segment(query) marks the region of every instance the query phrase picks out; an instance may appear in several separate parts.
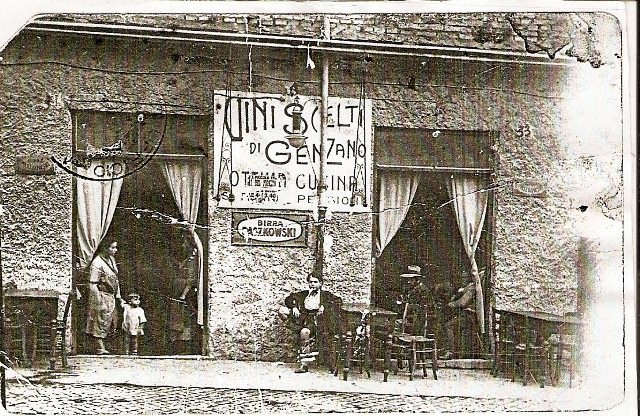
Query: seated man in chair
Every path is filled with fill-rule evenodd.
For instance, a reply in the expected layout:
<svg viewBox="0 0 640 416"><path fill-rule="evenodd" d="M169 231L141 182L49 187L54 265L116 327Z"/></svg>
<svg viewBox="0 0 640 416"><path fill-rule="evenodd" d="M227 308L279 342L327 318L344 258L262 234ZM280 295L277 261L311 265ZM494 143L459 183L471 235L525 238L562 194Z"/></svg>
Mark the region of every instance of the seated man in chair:
<svg viewBox="0 0 640 416"><path fill-rule="evenodd" d="M449 311L450 317L445 324L446 336L446 340L445 353L438 359L447 360L455 357L451 350L454 348L454 340L455 336L454 331L457 326L461 324L461 320L466 319L475 320L475 282L469 277L466 284L457 291L446 305ZM481 279L484 275L484 269L479 272ZM465 335L471 336L469 333Z"/></svg>
<svg viewBox="0 0 640 416"><path fill-rule="evenodd" d="M278 314L282 320L292 320L299 330L300 366L295 373L307 372L309 364L318 354L318 362L323 363L330 362L330 349L333 335L338 333L341 298L328 291L322 290L323 279L311 272L307 277L307 282L310 290L304 290L292 293L285 298L285 306L279 307Z"/></svg>

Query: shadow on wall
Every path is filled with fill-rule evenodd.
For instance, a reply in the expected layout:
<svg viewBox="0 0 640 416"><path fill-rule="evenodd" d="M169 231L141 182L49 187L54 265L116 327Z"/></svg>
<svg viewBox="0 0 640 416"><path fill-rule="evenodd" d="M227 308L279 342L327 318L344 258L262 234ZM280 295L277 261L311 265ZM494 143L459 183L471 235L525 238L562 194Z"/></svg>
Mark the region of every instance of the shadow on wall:
<svg viewBox="0 0 640 416"><path fill-rule="evenodd" d="M579 232L580 236L577 257L578 281L578 313L584 323L582 334L582 342L583 350L580 365L580 378L584 387L595 393L606 392L606 401L610 404L617 403L624 396L624 339L623 268L622 222L609 219L600 213L588 210L581 213ZM584 381L589 380L588 386Z"/></svg>

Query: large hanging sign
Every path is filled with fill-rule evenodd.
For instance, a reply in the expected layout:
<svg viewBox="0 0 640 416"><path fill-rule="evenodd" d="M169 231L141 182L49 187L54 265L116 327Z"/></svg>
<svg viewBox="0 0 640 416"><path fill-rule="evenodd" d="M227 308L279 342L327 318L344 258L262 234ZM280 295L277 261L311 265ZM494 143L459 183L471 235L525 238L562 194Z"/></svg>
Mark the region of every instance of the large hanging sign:
<svg viewBox="0 0 640 416"><path fill-rule="evenodd" d="M292 97L272 94L216 91L214 95L214 142L213 193L219 207L228 208L291 210L313 211L318 206L317 193L318 176L320 172L320 98L305 96ZM337 212L367 212L370 206L369 177L371 170L371 105L368 99L330 97L328 103L328 125L325 148L326 153L324 202L329 210ZM293 132L293 109L302 110L300 129L306 138L305 145L295 148L285 137Z"/></svg>

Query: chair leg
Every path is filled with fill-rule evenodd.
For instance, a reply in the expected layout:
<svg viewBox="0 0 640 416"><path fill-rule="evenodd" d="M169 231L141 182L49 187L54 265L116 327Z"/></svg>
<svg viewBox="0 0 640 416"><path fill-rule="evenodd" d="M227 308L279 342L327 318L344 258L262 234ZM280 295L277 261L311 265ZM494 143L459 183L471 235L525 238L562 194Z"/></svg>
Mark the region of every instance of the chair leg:
<svg viewBox="0 0 640 416"><path fill-rule="evenodd" d="M437 356L437 350L435 347L432 354L432 370L434 378L434 380L437 380L438 359Z"/></svg>
<svg viewBox="0 0 640 416"><path fill-rule="evenodd" d="M365 372L368 378L371 378L371 365L368 358L366 356L362 359L366 360L364 364Z"/></svg>
<svg viewBox="0 0 640 416"><path fill-rule="evenodd" d="M570 353L568 369L569 377L569 387L571 388L573 383L574 373L574 362L578 360L578 355L576 349L576 345L570 345Z"/></svg>
<svg viewBox="0 0 640 416"><path fill-rule="evenodd" d="M38 337L38 328L37 324L33 324L32 329L32 341L33 345L31 353L31 366L35 366L36 364L37 359Z"/></svg>
<svg viewBox="0 0 640 416"><path fill-rule="evenodd" d="M351 334L349 331L344 338L344 344L346 347L345 352L343 372L343 379L345 382L348 378L348 374L350 371L350 367L352 354L351 341Z"/></svg>
<svg viewBox="0 0 640 416"><path fill-rule="evenodd" d="M422 352L421 355L422 366L423 372L423 378L426 378L427 376L427 367L426 369L427 363L427 354L426 352Z"/></svg>
<svg viewBox="0 0 640 416"><path fill-rule="evenodd" d="M21 339L21 347L22 357L24 365L27 365L29 356L27 350L28 341L27 338L27 331L25 327L25 324L21 324L23 325L20 325Z"/></svg>
<svg viewBox="0 0 640 416"><path fill-rule="evenodd" d="M409 364L409 368L410 374L409 376L410 380L413 380L413 377L415 369L416 361L417 363L416 344L414 340L411 345L411 352Z"/></svg>
<svg viewBox="0 0 640 416"><path fill-rule="evenodd" d="M498 342L495 343L493 364L492 367L493 371L492 375L495 377L498 377L501 371L501 368L503 364L502 359L501 350Z"/></svg>
<svg viewBox="0 0 640 416"><path fill-rule="evenodd" d="M545 387L546 379L546 372L547 366L546 353L548 352L543 349L541 354L542 354L539 358L539 366L538 366L540 374L540 387L543 388Z"/></svg>
<svg viewBox="0 0 640 416"><path fill-rule="evenodd" d="M388 381L388 376L390 371L391 351L392 345L391 336L389 336L385 343L384 365L384 377L383 381L386 382Z"/></svg>
<svg viewBox="0 0 640 416"><path fill-rule="evenodd" d="M550 378L550 384L557 387L558 381L559 371L558 364L558 353L557 348L558 347L554 346L553 350L549 352L548 366L549 370Z"/></svg>
<svg viewBox="0 0 640 416"><path fill-rule="evenodd" d="M333 338L333 351L334 349L333 366L332 371L334 376L337 376L339 372L340 352L340 344L339 342L340 336L336 334Z"/></svg>
<svg viewBox="0 0 640 416"><path fill-rule="evenodd" d="M527 381L529 370L529 358L530 360L529 353L528 348L529 348L528 344L525 346L525 350L523 362L524 369L523 374L523 386L527 386Z"/></svg>
<svg viewBox="0 0 640 416"><path fill-rule="evenodd" d="M369 340L366 340L367 344L365 346L365 350L363 359L365 362L365 370L368 378L371 378L371 370L373 366L372 361L371 351L368 345Z"/></svg>

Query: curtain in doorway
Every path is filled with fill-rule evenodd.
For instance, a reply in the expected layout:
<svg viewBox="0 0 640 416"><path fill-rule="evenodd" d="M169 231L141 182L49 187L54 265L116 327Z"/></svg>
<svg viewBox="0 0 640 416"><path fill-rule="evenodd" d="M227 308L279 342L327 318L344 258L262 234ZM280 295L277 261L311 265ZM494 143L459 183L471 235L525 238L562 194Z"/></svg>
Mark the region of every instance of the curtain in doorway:
<svg viewBox="0 0 640 416"><path fill-rule="evenodd" d="M76 186L77 216L76 226L80 252L80 266L84 268L89 265L100 244L108 230L113 218L123 182L122 175L125 169L125 165L123 161L114 160L94 159L87 168L77 167L75 172L79 175ZM103 168L115 164L123 168L118 170L118 178L109 178L109 172ZM99 177L95 174L100 173L103 175ZM81 177L92 178L83 180Z"/></svg>
<svg viewBox="0 0 640 416"><path fill-rule="evenodd" d="M198 283L197 306L197 321L198 325L204 325L204 293L203 270L203 259L204 255L202 242L195 231L195 226L197 219L200 200L202 178L203 172L202 163L199 161L177 160L171 160L162 162L162 172L171 190L172 194L182 216L189 224L189 229L193 236L196 246L198 254Z"/></svg>
<svg viewBox="0 0 640 416"><path fill-rule="evenodd" d="M385 248L397 232L405 218L416 192L419 181L419 173L414 171L386 170L381 170L379 174L380 180L378 226L378 234L376 237L376 257L380 256Z"/></svg>
<svg viewBox="0 0 640 416"><path fill-rule="evenodd" d="M486 176L453 173L447 183L447 189L453 206L465 251L471 262L471 271L475 286L476 299L475 303L478 323L481 333L485 332L483 293L482 283L475 258L475 254L480 238L486 213L488 197L486 190L488 185Z"/></svg>

